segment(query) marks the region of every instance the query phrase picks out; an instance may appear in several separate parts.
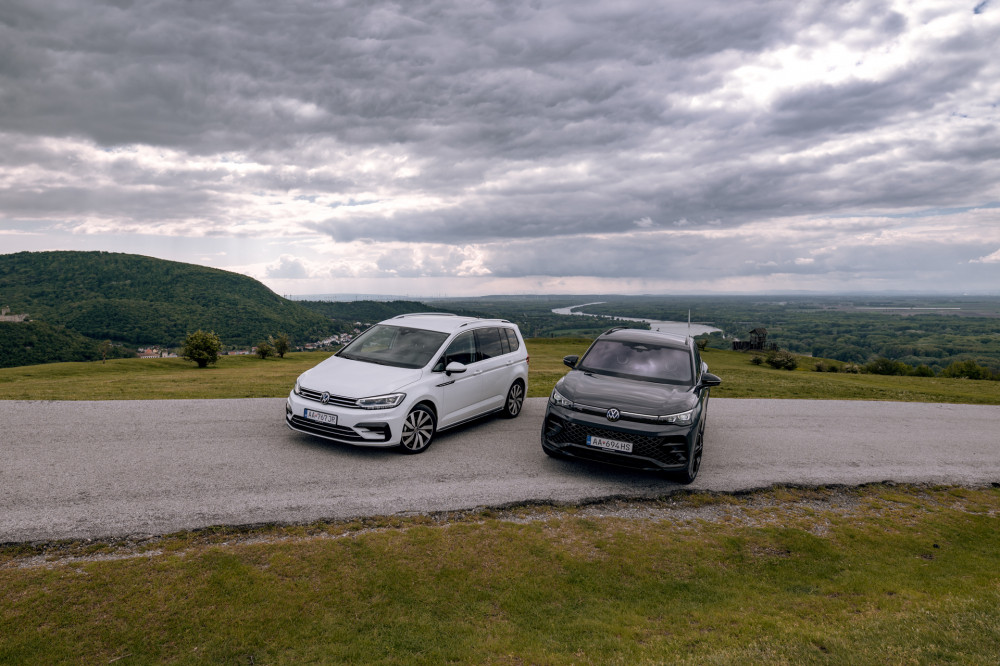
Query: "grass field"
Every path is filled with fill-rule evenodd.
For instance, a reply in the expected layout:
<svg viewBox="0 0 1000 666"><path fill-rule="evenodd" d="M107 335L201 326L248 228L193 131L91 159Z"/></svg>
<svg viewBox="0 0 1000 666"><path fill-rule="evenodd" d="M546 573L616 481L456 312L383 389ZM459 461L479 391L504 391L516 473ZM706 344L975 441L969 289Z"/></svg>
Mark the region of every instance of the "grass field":
<svg viewBox="0 0 1000 666"><path fill-rule="evenodd" d="M1000 489L876 485L859 488L773 489L738 495L681 492L655 500L620 500L585 506L547 506L285 526L220 527L171 535L77 542L0 545L0 664L219 664L362 663L399 664L746 664L996 664L1000 653ZM326 356L301 352L280 360L225 356L215 368L200 369L178 358L0 369L0 400L284 397L297 375ZM704 358L724 382L712 395L726 397L892 400L1000 404L999 382L781 371L752 365L744 354L709 350ZM530 396L545 396L566 370L561 358L585 350L587 340L530 340Z"/></svg>
<svg viewBox="0 0 1000 666"><path fill-rule="evenodd" d="M406 664L706 664L995 664L1000 648L1000 490L871 486L853 489L773 490L738 496L684 493L657 501L617 502L573 508L546 507L245 530L219 529L123 542L7 546L0 551L0 664L206 663L211 664L353 663Z"/></svg>
<svg viewBox="0 0 1000 666"><path fill-rule="evenodd" d="M264 360L250 356L224 356L215 366L202 369L183 359L123 359L86 363L61 363L0 369L0 400L66 400L284 397L299 374L330 354L302 352ZM1000 404L1000 382L953 379L810 372L813 360L805 358L799 370L789 372L751 364L749 354L708 349L703 356L712 371L723 378L722 386L713 390L713 396L743 398L882 400L982 404ZM530 357L528 397L547 397L556 381L569 370L561 361L565 355L584 353L590 341L586 339L554 338L527 340Z"/></svg>

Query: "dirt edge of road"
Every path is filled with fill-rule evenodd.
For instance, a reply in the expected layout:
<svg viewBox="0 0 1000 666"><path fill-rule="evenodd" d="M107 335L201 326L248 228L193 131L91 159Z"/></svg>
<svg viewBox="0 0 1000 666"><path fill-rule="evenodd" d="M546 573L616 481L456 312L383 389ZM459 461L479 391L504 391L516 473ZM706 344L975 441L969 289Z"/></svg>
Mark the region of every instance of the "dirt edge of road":
<svg viewBox="0 0 1000 666"><path fill-rule="evenodd" d="M184 553L208 546L223 547L311 540L352 538L377 531L404 530L419 526L443 527L455 524L481 523L490 520L524 523L564 518L605 519L666 522L679 526L695 526L702 522L724 522L749 527L784 525L791 519L809 521L809 531L822 536L829 515L848 516L871 507L867 498L880 496L891 504L891 495L916 495L927 499L933 491L962 487L936 484L903 484L888 481L854 486L844 485L811 486L786 484L735 492L681 490L656 498L616 496L595 498L576 503L532 501L454 511L425 513L407 512L386 516L361 517L349 520L317 521L305 524L260 524L210 527L162 535L137 534L119 538L0 543L0 569L54 567L86 562L108 561ZM1000 482L968 487L975 489L1000 488Z"/></svg>

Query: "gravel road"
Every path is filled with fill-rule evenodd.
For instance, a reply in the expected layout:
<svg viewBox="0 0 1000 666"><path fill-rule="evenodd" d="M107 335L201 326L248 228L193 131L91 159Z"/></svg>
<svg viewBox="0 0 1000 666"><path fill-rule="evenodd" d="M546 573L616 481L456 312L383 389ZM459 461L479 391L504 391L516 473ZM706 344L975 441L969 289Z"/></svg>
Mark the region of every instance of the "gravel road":
<svg viewBox="0 0 1000 666"><path fill-rule="evenodd" d="M572 502L610 496L644 497L668 494L681 486L654 475L547 458L541 451L538 437L546 399L529 399L516 420L487 419L457 431L442 433L428 451L418 456L341 445L292 432L283 425L283 399L143 401L0 401L0 543L155 534L208 526L348 518L362 516L464 509L530 501ZM701 475L690 488L719 491L746 490L778 483L817 485L884 481L979 485L1000 481L1000 407L889 402L717 399L712 399Z"/></svg>

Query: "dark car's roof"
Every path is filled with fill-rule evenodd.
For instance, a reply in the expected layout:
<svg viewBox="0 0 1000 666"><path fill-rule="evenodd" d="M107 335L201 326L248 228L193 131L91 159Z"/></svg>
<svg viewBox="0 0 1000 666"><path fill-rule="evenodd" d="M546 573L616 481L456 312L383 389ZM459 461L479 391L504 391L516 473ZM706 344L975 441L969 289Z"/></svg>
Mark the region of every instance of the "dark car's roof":
<svg viewBox="0 0 1000 666"><path fill-rule="evenodd" d="M645 342L674 347L680 349L686 349L690 348L688 338L678 335L649 330L624 328L622 329L614 329L598 337L598 339L610 339L634 342Z"/></svg>

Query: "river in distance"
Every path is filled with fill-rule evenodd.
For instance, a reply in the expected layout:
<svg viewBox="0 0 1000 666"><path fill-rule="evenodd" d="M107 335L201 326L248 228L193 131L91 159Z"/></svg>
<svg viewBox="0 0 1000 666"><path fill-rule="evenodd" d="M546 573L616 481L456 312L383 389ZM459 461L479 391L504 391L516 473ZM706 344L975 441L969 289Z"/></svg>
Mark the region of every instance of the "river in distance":
<svg viewBox="0 0 1000 666"><path fill-rule="evenodd" d="M721 331L720 329L701 324L690 324L686 322L670 321L663 321L640 318L616 317L623 320L645 322L649 323L651 330L678 335L688 335L692 336ZM581 312L573 312L574 308L579 308L588 305L596 305L604 302L594 302L562 308L553 309L552 312L556 314L584 316L599 316Z"/></svg>

